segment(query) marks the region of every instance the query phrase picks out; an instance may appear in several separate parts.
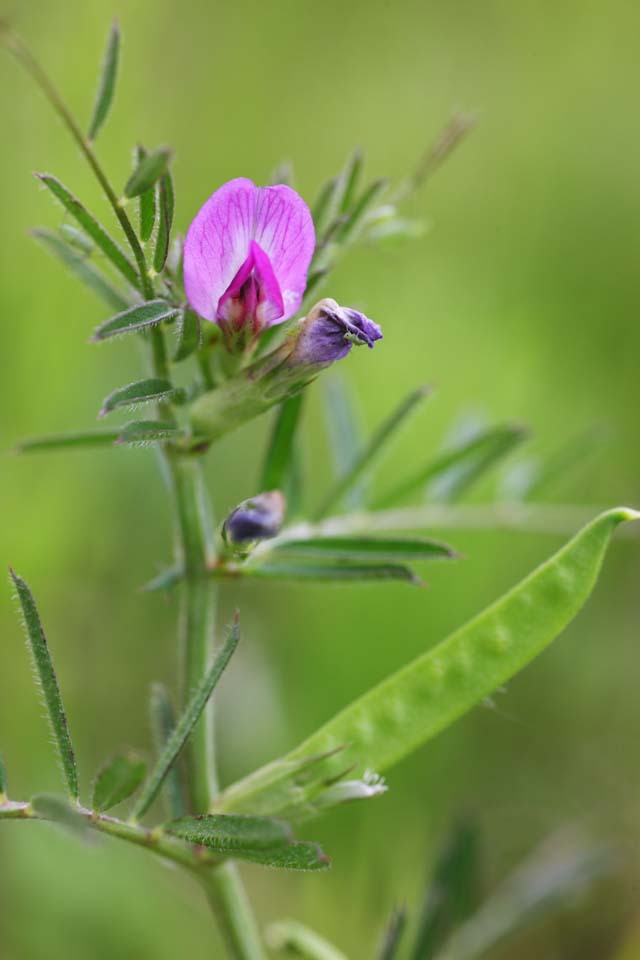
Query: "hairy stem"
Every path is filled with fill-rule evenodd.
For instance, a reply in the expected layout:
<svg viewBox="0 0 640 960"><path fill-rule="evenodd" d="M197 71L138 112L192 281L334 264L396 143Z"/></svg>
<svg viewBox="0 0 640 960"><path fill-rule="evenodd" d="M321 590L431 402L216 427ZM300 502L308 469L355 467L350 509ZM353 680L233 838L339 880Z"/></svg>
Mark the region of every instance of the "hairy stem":
<svg viewBox="0 0 640 960"><path fill-rule="evenodd" d="M158 829L152 830L77 806L73 809L85 820L87 828L115 837L152 851L163 857L191 870L197 870L199 879L203 874L204 861L214 865L217 859L206 854L196 853L193 848ZM0 821L4 819L21 820L43 820L49 819L34 811L30 803L22 802L8 801L0 806Z"/></svg>
<svg viewBox="0 0 640 960"><path fill-rule="evenodd" d="M179 641L181 701L183 706L194 688L200 683L208 668L212 656L215 631L216 590L207 576L207 567L212 555L212 542L208 505L206 500L200 456L186 456L167 449L167 457L176 521L176 558L186 573L181 589L181 603L179 625ZM208 810L217 787L215 775L214 758L212 701L210 701L190 738L186 753L188 775L189 807L193 813L203 813Z"/></svg>
<svg viewBox="0 0 640 960"><path fill-rule="evenodd" d="M217 869L200 873L200 880L211 907L216 917L230 956L237 960L264 960L264 953L261 943L259 931L245 890L235 864L229 861Z"/></svg>
<svg viewBox="0 0 640 960"><path fill-rule="evenodd" d="M6 29L2 33L2 39L5 45L14 55L34 80L58 115L83 154L106 197L125 235L136 261L140 280L140 288L145 298L152 299L154 295L153 284L148 272L144 252L129 218L119 201L115 191L102 167L97 159L92 147L52 82L41 66L21 40L12 32Z"/></svg>
<svg viewBox="0 0 640 960"><path fill-rule="evenodd" d="M182 699L183 703L205 674L212 656L215 634L216 587L208 576L208 568L214 557L211 514L202 472L202 457L167 449L166 456L176 517L176 544L177 560L186 573L182 588L179 633ZM236 866L232 863L226 863L215 869L200 873L199 878L216 917L230 956L237 960L261 960L264 956L258 929ZM194 814L208 811L218 789L215 760L213 704L211 700L192 734L187 749L187 778L189 806Z"/></svg>

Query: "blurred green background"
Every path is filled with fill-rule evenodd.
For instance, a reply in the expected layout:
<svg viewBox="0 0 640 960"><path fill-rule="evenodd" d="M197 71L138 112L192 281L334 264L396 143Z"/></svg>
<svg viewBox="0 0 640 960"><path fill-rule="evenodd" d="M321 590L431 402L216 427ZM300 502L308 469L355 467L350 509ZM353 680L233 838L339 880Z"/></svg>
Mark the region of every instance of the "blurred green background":
<svg viewBox="0 0 640 960"><path fill-rule="evenodd" d="M33 0L13 6L16 23L81 118L88 118L109 21L118 13L125 37L115 111L100 139L98 152L118 185L125 182L133 143L174 145L178 227L184 230L203 201L221 182L240 174L264 183L279 160L293 162L298 188L308 200L358 143L365 150L369 175L403 177L456 108L475 112L479 126L410 206L431 228L424 238L385 248L358 248L338 269L327 291L341 302L359 306L384 326L385 340L373 353L357 352L342 367L370 429L414 384L432 380L440 388L380 472L381 483L436 448L456 418L470 414L531 424L531 452L549 455L590 424L603 426L609 441L600 453L548 494L559 503L601 505L638 502L637 408L640 400L637 260L640 216L637 108L639 8L622 0L513 3L502 0L443 2L217 2ZM618 875L598 897L503 952L507 958L601 958L612 956L634 914L640 882L638 591L640 547L632 538L615 543L593 600L560 642L497 697L495 709L478 709L389 774L390 791L379 801L334 811L308 830L334 858L327 875L285 876L245 871L262 921L290 915L316 926L355 958L368 957L393 903L418 901L428 863L454 815L474 812L484 830L484 872L490 884L553 829L577 822L621 851ZM146 696L151 678L173 683L175 607L170 601L136 592L170 555L170 520L151 451L125 450L2 458L2 560L29 579L40 603L62 683L85 786L105 757L125 744L148 747ZM425 570L429 591L398 587L232 587L223 594L223 620L240 604L246 639L226 679L219 707L225 780L293 745L352 697L441 638L559 546L561 534L440 531L465 554L464 562ZM8 451L20 437L90 424L109 390L138 376L138 358L128 342L89 347L87 337L107 314L26 235L31 225L59 223L59 214L31 176L32 169L54 172L110 223L89 174L60 124L13 60L0 56L3 144L0 154L2 448ZM221 953L205 904L187 880L116 842L87 849L41 824L0 827L0 955L7 960L46 958L210 958ZM8 585L0 594L0 741L14 797L57 787L58 780ZM254 491L269 420L264 419L227 438L211 456L209 476L219 514ZM305 440L310 500L322 493L327 474L320 384L313 387Z"/></svg>

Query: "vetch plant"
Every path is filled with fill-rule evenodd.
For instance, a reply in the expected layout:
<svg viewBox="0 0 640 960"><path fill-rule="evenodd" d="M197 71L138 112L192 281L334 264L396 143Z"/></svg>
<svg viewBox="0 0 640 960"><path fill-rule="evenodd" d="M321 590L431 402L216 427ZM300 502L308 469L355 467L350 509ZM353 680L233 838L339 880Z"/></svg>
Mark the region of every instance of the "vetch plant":
<svg viewBox="0 0 640 960"><path fill-rule="evenodd" d="M560 634L588 599L615 527L639 515L623 507L602 512L538 569L466 625L352 703L294 749L230 785L217 782L212 696L241 637L239 616L225 633L216 624L216 594L226 579L420 582L412 564L456 557L451 546L420 533L527 437L520 425L504 424L480 430L399 477L390 490L370 497L365 484L398 430L430 394L426 387L415 388L367 440L356 434L350 406L336 379L327 398L337 475L319 505L307 504L297 468L305 391L327 369L361 346L381 349L382 327L355 308L318 295L337 261L357 242L415 235L417 225L403 215L402 207L465 133L470 122L458 117L407 180L394 188L386 179L363 185L363 157L356 151L344 170L325 184L312 210L281 176L262 188L242 176L216 188L197 214L184 239L174 231L174 191L169 148L135 148L133 172L121 190L112 185L93 147L108 117L114 94L119 56L119 27L111 32L92 118L85 133L44 71L18 37L5 24L1 41L35 80L77 144L108 201L121 237L116 238L57 177L43 172L37 178L65 211L61 230L34 229L34 236L101 300L107 313L90 338L95 345L122 336L144 349L146 369L137 381L116 386L98 407L100 419L134 411L124 424L28 440L19 445L21 453L93 446L157 447L175 521L174 560L146 588L151 591L178 591L180 606L177 651L181 681L177 696L155 684L150 698L156 754L149 764L134 752L119 756L100 767L91 798L79 797L76 759L51 652L31 590L22 576L10 571L65 781L66 797L37 795L23 802L11 798L4 769L0 764L0 819L58 821L74 831L110 834L182 867L203 886L232 958L260 960L266 949L235 864L244 860L275 869L326 871L330 859L313 841L298 838L301 825L335 805L380 797L393 782L382 778L397 762L461 716L524 667ZM218 526L213 523L202 466L209 449L222 435L276 407L253 497L242 502ZM268 944L314 957L342 956L317 935L297 925L271 927ZM393 957L400 935L392 926L380 956ZM431 506L403 508L406 501L425 489ZM129 800L127 817L114 817L108 811Z"/></svg>

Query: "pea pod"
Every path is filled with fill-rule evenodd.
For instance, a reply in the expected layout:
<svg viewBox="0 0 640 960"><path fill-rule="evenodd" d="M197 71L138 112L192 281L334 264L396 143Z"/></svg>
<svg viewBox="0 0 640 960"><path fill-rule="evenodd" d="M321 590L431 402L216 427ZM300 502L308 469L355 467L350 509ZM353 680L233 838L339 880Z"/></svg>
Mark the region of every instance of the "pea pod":
<svg viewBox="0 0 640 960"><path fill-rule="evenodd" d="M348 769L350 778L369 768L381 773L427 741L516 674L557 637L583 606L594 586L608 544L616 527L623 521L639 518L640 514L623 507L604 512L584 528L556 554L478 616L437 645L360 697L287 755L230 787L222 797L221 809L272 814L298 804L300 814L312 811L313 799L327 781Z"/></svg>

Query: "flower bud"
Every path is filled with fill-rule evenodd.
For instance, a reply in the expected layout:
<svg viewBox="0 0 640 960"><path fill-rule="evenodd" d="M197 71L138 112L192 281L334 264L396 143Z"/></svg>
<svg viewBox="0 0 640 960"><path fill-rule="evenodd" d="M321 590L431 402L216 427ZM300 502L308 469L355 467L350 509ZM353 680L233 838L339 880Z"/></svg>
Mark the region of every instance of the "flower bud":
<svg viewBox="0 0 640 960"><path fill-rule="evenodd" d="M287 360L287 366L313 367L319 370L345 357L354 345L359 346L366 344L370 349L383 336L380 326L355 309L340 306L334 299L326 298L317 303L301 323L296 333L295 345Z"/></svg>
<svg viewBox="0 0 640 960"><path fill-rule="evenodd" d="M278 346L239 371L215 389L202 394L191 406L191 421L194 435L201 441L214 439L300 392L324 369L346 356L354 345L366 345L372 348L375 341L382 338L380 327L361 313L353 309L339 306L334 300L327 298L318 302L303 319L295 323Z"/></svg>
<svg viewBox="0 0 640 960"><path fill-rule="evenodd" d="M275 537L279 532L283 523L286 503L283 495L280 491L276 490L262 493L253 498L244 501L231 512L224 523L222 531L223 538L228 545L246 550L259 541Z"/></svg>

